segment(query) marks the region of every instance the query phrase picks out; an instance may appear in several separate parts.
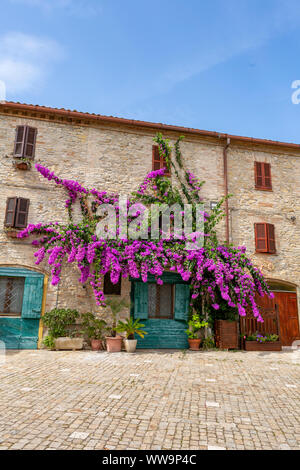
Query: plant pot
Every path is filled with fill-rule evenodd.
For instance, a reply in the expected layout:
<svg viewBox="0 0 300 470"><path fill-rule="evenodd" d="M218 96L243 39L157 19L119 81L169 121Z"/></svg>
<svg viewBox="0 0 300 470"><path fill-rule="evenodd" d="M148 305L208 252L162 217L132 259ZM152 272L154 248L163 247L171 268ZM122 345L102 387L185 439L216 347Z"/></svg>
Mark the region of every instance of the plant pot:
<svg viewBox="0 0 300 470"><path fill-rule="evenodd" d="M93 351L98 351L103 349L102 340L100 339L92 339L90 340L91 344L91 347Z"/></svg>
<svg viewBox="0 0 300 470"><path fill-rule="evenodd" d="M122 342L122 338L121 336L117 336L115 337L106 337L106 343L107 351L110 352L121 352Z"/></svg>
<svg viewBox="0 0 300 470"><path fill-rule="evenodd" d="M190 339L189 337L188 341L189 345L189 349L192 350L199 350L200 347L201 339Z"/></svg>
<svg viewBox="0 0 300 470"><path fill-rule="evenodd" d="M58 350L79 350L83 349L83 338L60 337L59 337L54 340L55 344L55 349Z"/></svg>
<svg viewBox="0 0 300 470"><path fill-rule="evenodd" d="M15 165L16 168L24 171L30 169L30 164L26 162L22 161L23 162L16 162Z"/></svg>
<svg viewBox="0 0 300 470"><path fill-rule="evenodd" d="M245 341L245 350L248 351L280 351L282 350L282 346L281 341L271 342L267 342L261 343L257 341Z"/></svg>
<svg viewBox="0 0 300 470"><path fill-rule="evenodd" d="M13 230L6 230L5 232L8 237L13 238L17 238L18 236L18 231L11 229Z"/></svg>
<svg viewBox="0 0 300 470"><path fill-rule="evenodd" d="M124 340L125 346L125 348L128 353L134 353L136 350L137 340L135 339L126 339Z"/></svg>

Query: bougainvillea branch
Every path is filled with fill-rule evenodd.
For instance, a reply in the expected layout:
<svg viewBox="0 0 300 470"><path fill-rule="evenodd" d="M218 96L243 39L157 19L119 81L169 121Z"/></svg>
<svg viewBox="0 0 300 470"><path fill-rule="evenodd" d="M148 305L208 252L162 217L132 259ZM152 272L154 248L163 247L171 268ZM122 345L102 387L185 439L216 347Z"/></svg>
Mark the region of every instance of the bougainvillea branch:
<svg viewBox="0 0 300 470"><path fill-rule="evenodd" d="M102 278L109 271L112 283L117 283L120 277L129 277L147 282L149 274L153 275L158 284L162 284L162 273L167 270L179 273L183 280L189 282L191 287L191 304L200 296L205 296L216 311L220 307L215 298L221 297L227 304L229 308L237 308L240 315L246 315L246 309L250 307L258 320L263 321L255 302L255 294L272 296L262 274L245 254L245 247L226 246L218 243L215 227L223 215L222 206L223 198L209 214L203 212L204 226L204 243L201 248L190 250L186 248L186 236L176 240L171 233L168 239L148 240L139 239L99 238L96 234L96 226L98 221L97 208L103 204L113 204L119 217L119 200L117 195L110 195L105 192L86 188L76 181L61 179L44 166L37 164L36 168L43 177L65 188L68 195L65 205L68 211L69 219L68 223L49 222L30 225L17 235L22 239L33 234L37 237L32 243L38 246L35 256L37 266L46 258L51 270L53 286L59 283L63 263L77 265L80 274L79 283L89 283L93 289L97 304L105 306L105 298L102 288ZM184 169L179 145L182 137L175 143L175 160L173 161L171 144L159 134L154 139L158 144L160 154L164 156L168 169L172 168L179 183L174 189L169 178L164 177L165 169L150 172L127 203L127 208L138 201L145 204L178 203L183 210L185 203L192 203L194 216L201 198L199 194L202 185L192 173ZM72 206L79 199L83 219L78 225L72 222Z"/></svg>

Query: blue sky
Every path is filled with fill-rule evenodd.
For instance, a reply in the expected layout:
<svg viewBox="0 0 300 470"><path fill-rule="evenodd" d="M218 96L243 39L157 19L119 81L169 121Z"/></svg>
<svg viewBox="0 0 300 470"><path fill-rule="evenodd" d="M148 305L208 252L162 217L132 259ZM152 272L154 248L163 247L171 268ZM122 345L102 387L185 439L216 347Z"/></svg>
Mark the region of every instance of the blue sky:
<svg viewBox="0 0 300 470"><path fill-rule="evenodd" d="M300 106L292 103L292 82L300 79L300 2L295 0L150 0L41 0L1 0L0 49L0 79L6 82L8 100L30 103L184 126L256 137L300 143Z"/></svg>

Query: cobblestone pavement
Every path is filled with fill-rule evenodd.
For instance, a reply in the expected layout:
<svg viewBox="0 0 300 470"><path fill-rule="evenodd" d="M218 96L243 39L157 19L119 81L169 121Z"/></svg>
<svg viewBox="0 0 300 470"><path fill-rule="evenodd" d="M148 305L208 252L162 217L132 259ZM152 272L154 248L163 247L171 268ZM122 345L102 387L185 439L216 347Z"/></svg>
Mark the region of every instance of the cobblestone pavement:
<svg viewBox="0 0 300 470"><path fill-rule="evenodd" d="M83 351L71 352L40 351L9 351L0 365L0 449L207 449L219 448L234 449L300 449L299 399L300 351L275 353L237 352L145 351L134 354Z"/></svg>

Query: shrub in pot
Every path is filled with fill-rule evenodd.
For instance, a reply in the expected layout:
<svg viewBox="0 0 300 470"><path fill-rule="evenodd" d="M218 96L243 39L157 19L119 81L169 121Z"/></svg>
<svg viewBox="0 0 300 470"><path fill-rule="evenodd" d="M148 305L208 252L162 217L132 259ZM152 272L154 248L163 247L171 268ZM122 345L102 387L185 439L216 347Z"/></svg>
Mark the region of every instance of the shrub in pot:
<svg viewBox="0 0 300 470"><path fill-rule="evenodd" d="M257 332L246 337L247 336L243 336L245 349L247 351L282 351L282 345L278 335L274 334L262 334Z"/></svg>
<svg viewBox="0 0 300 470"><path fill-rule="evenodd" d="M124 332L126 336L125 341L124 339L125 347L126 351L130 353L135 352L137 343L137 339L133 338L135 334L139 335L143 339L147 332L141 329L146 325L139 323L140 319L135 319L135 320L130 317L124 321L119 321L116 330L118 332Z"/></svg>
<svg viewBox="0 0 300 470"><path fill-rule="evenodd" d="M198 314L194 313L188 323L189 327L186 331L188 338L189 346L191 350L199 350L201 341L201 338L199 338L199 334L200 330L208 326L208 322L201 320Z"/></svg>
<svg viewBox="0 0 300 470"><path fill-rule="evenodd" d="M102 319L98 318L90 312L89 312L82 315L82 324L83 328L82 333L86 335L90 340L91 346L93 351L97 351L103 349L103 343L102 343L104 336L104 332L107 328L107 322Z"/></svg>
<svg viewBox="0 0 300 470"><path fill-rule="evenodd" d="M43 343L48 349L82 349L83 345L83 339L78 337L79 332L74 329L74 326L79 315L78 311L73 309L61 309L55 308L50 311L45 313L42 319L43 324L48 328L48 335L44 338Z"/></svg>
<svg viewBox="0 0 300 470"><path fill-rule="evenodd" d="M116 297L112 297L106 300L107 305L110 309L112 316L112 323L110 329L110 336L106 336L106 346L108 352L120 352L122 347L122 336L116 335L117 323L118 316L122 309L129 306L128 302L124 299L114 298Z"/></svg>

